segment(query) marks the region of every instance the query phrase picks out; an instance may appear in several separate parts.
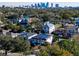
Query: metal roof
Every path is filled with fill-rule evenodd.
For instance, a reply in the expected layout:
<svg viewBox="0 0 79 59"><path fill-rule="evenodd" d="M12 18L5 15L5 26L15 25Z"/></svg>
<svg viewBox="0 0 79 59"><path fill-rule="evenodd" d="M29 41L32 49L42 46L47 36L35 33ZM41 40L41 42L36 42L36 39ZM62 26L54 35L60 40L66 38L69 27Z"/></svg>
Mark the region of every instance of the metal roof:
<svg viewBox="0 0 79 59"><path fill-rule="evenodd" d="M29 37L36 34L37 33L30 33L23 31L25 32L21 32L20 35L20 36Z"/></svg>
<svg viewBox="0 0 79 59"><path fill-rule="evenodd" d="M53 24L49 22L45 22L44 25L47 25L49 27L55 26Z"/></svg>
<svg viewBox="0 0 79 59"><path fill-rule="evenodd" d="M45 40L47 39L45 38L47 38L51 35L47 34L38 34L38 35L34 37L34 39Z"/></svg>

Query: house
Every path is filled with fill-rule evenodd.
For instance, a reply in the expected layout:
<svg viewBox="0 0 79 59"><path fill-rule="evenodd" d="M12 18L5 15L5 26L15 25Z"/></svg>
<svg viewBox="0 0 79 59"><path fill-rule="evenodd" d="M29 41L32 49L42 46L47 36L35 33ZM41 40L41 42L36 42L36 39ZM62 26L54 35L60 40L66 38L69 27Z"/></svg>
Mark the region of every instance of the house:
<svg viewBox="0 0 79 59"><path fill-rule="evenodd" d="M64 33L65 33L63 28L61 28L57 29L54 33L54 35L56 35L60 38L62 38Z"/></svg>
<svg viewBox="0 0 79 59"><path fill-rule="evenodd" d="M52 44L53 36L54 35L48 34L39 34L37 37L42 40L44 40L49 43Z"/></svg>
<svg viewBox="0 0 79 59"><path fill-rule="evenodd" d="M78 34L79 32L79 27L78 29Z"/></svg>
<svg viewBox="0 0 79 59"><path fill-rule="evenodd" d="M76 32L74 27L72 28L70 28L66 29L65 37L67 38L71 38Z"/></svg>
<svg viewBox="0 0 79 59"><path fill-rule="evenodd" d="M30 33L23 31L25 32L21 32L19 36L21 36L29 40L30 39L33 37L37 36L37 34L35 33Z"/></svg>
<svg viewBox="0 0 79 59"><path fill-rule="evenodd" d="M43 27L43 31L46 33L47 33L51 34L54 30L55 32L55 25L49 22L45 22Z"/></svg>
<svg viewBox="0 0 79 59"><path fill-rule="evenodd" d="M70 27L60 28L54 32L59 38L70 38L75 34L76 34L77 31L75 26Z"/></svg>
<svg viewBox="0 0 79 59"><path fill-rule="evenodd" d="M76 18L75 21L76 26L78 26L79 28L79 18Z"/></svg>
<svg viewBox="0 0 79 59"><path fill-rule="evenodd" d="M38 35L34 37L29 40L32 46L33 44L33 46L40 45L44 45L46 41L47 42L50 44L52 44L53 39L53 35L49 34L38 34Z"/></svg>
<svg viewBox="0 0 79 59"><path fill-rule="evenodd" d="M20 33L15 33L11 32L11 37L14 38L20 35L18 34Z"/></svg>
<svg viewBox="0 0 79 59"><path fill-rule="evenodd" d="M22 24L28 24L32 22L33 18L34 17L26 16L21 15L18 20L19 23Z"/></svg>
<svg viewBox="0 0 79 59"><path fill-rule="evenodd" d="M10 23L14 24L18 23L22 25L26 25L27 23L27 19L28 21L29 17L25 17L22 15L18 18L14 15L12 15L8 17L5 17L9 19L7 21Z"/></svg>
<svg viewBox="0 0 79 59"><path fill-rule="evenodd" d="M17 37L18 35L19 37L19 33L14 33L9 31L11 30L2 30L2 34L6 36L7 35L9 35L13 38Z"/></svg>
<svg viewBox="0 0 79 59"><path fill-rule="evenodd" d="M6 35L8 34L6 33L10 31L10 29L8 30L2 30L3 35L7 36Z"/></svg>
<svg viewBox="0 0 79 59"><path fill-rule="evenodd" d="M27 19L23 18L19 18L18 21L19 24L23 25L27 25Z"/></svg>

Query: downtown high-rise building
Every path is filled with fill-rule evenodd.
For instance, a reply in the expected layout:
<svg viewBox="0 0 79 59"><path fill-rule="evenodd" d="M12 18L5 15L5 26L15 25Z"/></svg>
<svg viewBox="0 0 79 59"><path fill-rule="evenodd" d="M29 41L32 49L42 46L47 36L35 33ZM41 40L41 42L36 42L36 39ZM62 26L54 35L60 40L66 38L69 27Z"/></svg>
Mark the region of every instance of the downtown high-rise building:
<svg viewBox="0 0 79 59"><path fill-rule="evenodd" d="M39 9L39 8L43 9L41 8L48 8L49 6L49 2L45 3L41 2L42 3L36 3L35 2L34 7Z"/></svg>
<svg viewBox="0 0 79 59"><path fill-rule="evenodd" d="M53 4L52 2L50 7L53 8Z"/></svg>
<svg viewBox="0 0 79 59"><path fill-rule="evenodd" d="M55 7L58 8L59 6L59 4L55 4Z"/></svg>

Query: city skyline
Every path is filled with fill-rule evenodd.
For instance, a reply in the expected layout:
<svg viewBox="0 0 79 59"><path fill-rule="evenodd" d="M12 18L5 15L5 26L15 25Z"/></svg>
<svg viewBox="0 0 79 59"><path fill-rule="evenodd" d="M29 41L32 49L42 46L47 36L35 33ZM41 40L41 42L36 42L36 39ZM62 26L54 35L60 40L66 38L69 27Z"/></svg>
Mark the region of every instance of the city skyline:
<svg viewBox="0 0 79 59"><path fill-rule="evenodd" d="M25 5L23 6L27 5L31 6L31 4L40 3L42 2L39 2L0 2L0 6L4 5L7 6L11 6L9 7L14 6L12 7L18 6L16 7L21 6ZM53 3L53 7L55 7L55 4L59 4L60 7L66 7L64 6L70 7L68 6L75 7L79 7L79 2L49 2L49 7L51 4L52 3ZM47 3L45 2L43 2L43 3Z"/></svg>

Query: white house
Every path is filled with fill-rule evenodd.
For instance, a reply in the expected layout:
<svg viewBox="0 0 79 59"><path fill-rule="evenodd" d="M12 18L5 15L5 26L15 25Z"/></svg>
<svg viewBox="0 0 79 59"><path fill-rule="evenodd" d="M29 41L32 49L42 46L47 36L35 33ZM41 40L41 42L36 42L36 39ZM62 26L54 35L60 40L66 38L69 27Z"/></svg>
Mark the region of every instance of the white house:
<svg viewBox="0 0 79 59"><path fill-rule="evenodd" d="M50 43L51 44L52 44L53 38L53 36L52 35L48 35L50 36L46 38L46 42Z"/></svg>
<svg viewBox="0 0 79 59"><path fill-rule="evenodd" d="M14 38L20 35L18 34L20 33L11 33L11 37Z"/></svg>
<svg viewBox="0 0 79 59"><path fill-rule="evenodd" d="M3 35L5 35L6 37L7 33L8 32L11 30L2 30Z"/></svg>
<svg viewBox="0 0 79 59"><path fill-rule="evenodd" d="M79 27L78 29L78 34L79 32Z"/></svg>
<svg viewBox="0 0 79 59"><path fill-rule="evenodd" d="M51 34L54 30L55 32L55 25L49 22L45 22L43 27L43 31L46 33L47 33Z"/></svg>

